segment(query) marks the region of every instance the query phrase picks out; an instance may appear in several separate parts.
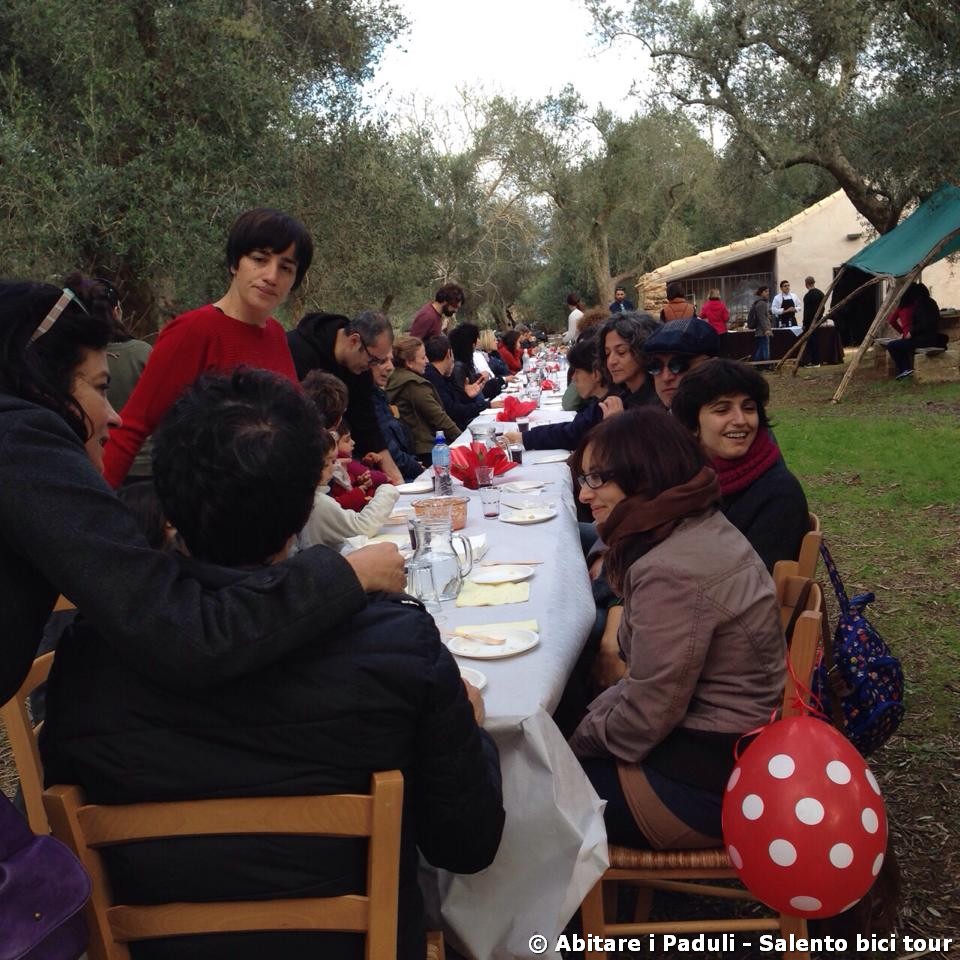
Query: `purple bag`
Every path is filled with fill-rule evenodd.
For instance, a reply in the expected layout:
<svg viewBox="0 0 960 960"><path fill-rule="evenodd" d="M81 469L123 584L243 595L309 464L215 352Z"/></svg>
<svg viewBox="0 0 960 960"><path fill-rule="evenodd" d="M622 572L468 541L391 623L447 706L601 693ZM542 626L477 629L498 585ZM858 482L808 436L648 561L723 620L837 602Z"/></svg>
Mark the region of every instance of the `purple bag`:
<svg viewBox="0 0 960 960"><path fill-rule="evenodd" d="M0 932L0 960L76 960L86 949L88 936L82 910L90 896L91 886L89 877L80 862L64 844L50 836L37 836L32 833L23 817L6 798L0 795Z"/></svg>

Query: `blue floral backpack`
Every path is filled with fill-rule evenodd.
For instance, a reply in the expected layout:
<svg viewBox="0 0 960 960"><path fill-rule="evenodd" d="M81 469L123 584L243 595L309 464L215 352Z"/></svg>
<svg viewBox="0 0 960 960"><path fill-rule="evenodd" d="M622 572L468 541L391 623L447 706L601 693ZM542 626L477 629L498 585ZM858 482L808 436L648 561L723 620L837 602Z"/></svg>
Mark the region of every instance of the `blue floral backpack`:
<svg viewBox="0 0 960 960"><path fill-rule="evenodd" d="M813 676L812 691L819 699L823 709L863 756L867 756L884 744L899 726L904 714L903 694L904 680L900 662L863 614L867 604L874 600L874 593L864 593L849 599L842 581L824 542L820 550L835 591L840 610L839 620L831 642L824 611L824 654Z"/></svg>

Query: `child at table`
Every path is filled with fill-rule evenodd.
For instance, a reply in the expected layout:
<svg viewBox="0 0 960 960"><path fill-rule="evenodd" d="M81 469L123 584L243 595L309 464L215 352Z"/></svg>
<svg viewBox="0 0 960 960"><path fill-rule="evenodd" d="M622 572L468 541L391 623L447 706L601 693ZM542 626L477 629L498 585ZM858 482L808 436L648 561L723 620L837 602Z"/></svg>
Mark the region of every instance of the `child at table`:
<svg viewBox="0 0 960 960"><path fill-rule="evenodd" d="M336 429L337 443L337 466L333 475L332 496L345 508L359 510L369 501L380 486L389 483L385 473L353 458L355 443L352 437L349 425L345 419L341 419Z"/></svg>
<svg viewBox="0 0 960 960"><path fill-rule="evenodd" d="M324 464L310 517L298 536L298 545L301 549L320 544L339 550L347 538L360 535L373 536L389 517L399 497L399 492L389 483L379 486L372 498L357 510L343 507L335 497L329 495L331 479L338 460L338 440L332 431L324 431L322 442L324 453Z"/></svg>

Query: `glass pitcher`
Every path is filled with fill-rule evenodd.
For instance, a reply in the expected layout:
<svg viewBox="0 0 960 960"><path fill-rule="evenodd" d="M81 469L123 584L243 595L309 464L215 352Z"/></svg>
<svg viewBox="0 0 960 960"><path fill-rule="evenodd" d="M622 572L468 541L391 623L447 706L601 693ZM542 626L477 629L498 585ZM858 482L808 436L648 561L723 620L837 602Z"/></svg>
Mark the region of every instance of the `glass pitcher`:
<svg viewBox="0 0 960 960"><path fill-rule="evenodd" d="M450 521L441 520L415 520L416 551L408 566L412 575L424 568L430 569L436 601L455 599L458 594L464 578L471 571L473 564L472 548L468 538L452 533ZM462 559L454 544L454 540L460 541L463 549Z"/></svg>

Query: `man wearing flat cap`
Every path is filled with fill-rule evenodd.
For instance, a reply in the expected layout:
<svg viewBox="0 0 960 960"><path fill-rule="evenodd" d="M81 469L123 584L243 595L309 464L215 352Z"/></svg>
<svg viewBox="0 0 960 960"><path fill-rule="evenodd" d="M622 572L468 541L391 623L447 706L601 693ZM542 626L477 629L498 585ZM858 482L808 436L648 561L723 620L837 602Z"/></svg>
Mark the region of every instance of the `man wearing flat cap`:
<svg viewBox="0 0 960 960"><path fill-rule="evenodd" d="M668 321L647 338L642 348L647 372L652 376L657 396L665 408L670 409L674 395L686 373L710 358L718 357L720 349L720 337L708 322L696 317Z"/></svg>

